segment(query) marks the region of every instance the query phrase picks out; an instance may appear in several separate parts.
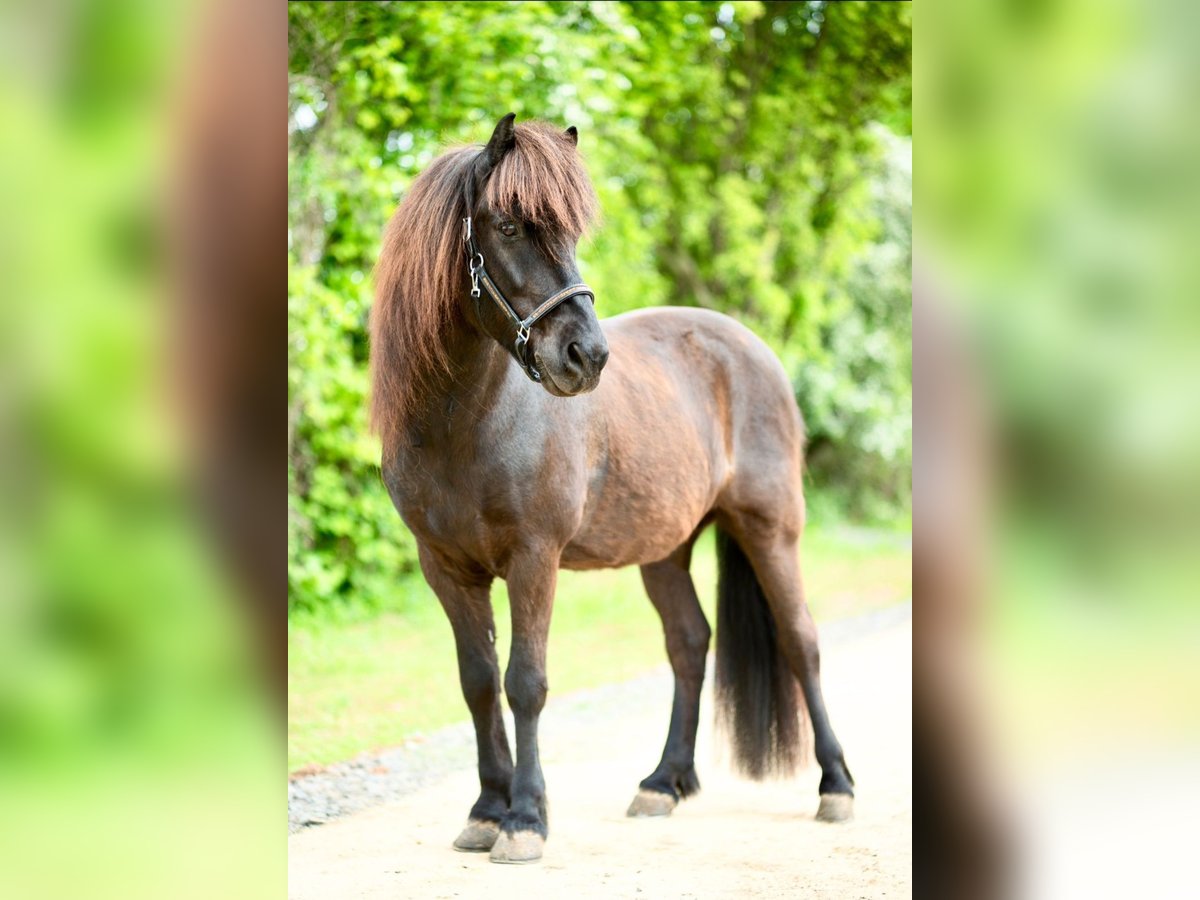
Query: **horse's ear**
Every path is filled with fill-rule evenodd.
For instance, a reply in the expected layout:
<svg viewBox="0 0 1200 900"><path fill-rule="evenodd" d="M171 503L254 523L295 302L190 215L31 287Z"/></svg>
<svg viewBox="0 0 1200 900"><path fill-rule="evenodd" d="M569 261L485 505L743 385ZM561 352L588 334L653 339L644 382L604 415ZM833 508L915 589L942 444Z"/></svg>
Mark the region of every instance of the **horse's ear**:
<svg viewBox="0 0 1200 900"><path fill-rule="evenodd" d="M510 112L499 121L490 140L485 149L484 154L489 167L494 167L499 163L505 154L515 146L515 114Z"/></svg>
<svg viewBox="0 0 1200 900"><path fill-rule="evenodd" d="M565 130L565 135L571 142L573 144L577 146L578 142L578 131L576 127L572 125Z"/></svg>

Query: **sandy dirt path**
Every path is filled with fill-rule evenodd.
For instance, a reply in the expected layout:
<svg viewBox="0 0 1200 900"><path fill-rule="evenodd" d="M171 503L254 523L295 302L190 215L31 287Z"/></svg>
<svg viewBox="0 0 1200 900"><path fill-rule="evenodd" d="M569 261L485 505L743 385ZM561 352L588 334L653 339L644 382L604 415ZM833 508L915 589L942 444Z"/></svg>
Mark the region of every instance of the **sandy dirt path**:
<svg viewBox="0 0 1200 900"><path fill-rule="evenodd" d="M825 698L857 783L856 818L850 823L829 824L814 822L819 770L812 764L793 780L755 784L735 778L723 762L724 747L713 743L711 698L706 689L696 763L704 789L665 819L628 819L623 814L640 781L656 764L669 714L669 694L630 704L618 714L592 718L568 735L543 727L542 754L548 792L551 833L542 862L528 866L496 866L483 854L462 854L450 848L479 789L474 770L466 769L394 802L289 837L289 896L295 900L324 898L577 897L911 897L911 617L864 635L824 645L822 659ZM548 726L555 710L549 707L542 721Z"/></svg>

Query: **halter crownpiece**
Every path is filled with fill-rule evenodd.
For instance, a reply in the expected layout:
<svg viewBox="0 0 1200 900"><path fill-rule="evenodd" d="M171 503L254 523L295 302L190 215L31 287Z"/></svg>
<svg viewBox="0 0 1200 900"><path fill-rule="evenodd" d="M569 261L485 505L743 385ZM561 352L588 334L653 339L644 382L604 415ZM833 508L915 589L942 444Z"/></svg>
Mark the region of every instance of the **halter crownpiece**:
<svg viewBox="0 0 1200 900"><path fill-rule="evenodd" d="M542 379L527 351L531 327L567 300L578 295L587 295L595 303L594 293L585 283L575 283L562 288L539 304L530 315L522 319L486 271L484 259L475 240L470 212L473 208L471 193L468 189L467 198L467 216L463 218L463 239L468 256L468 264L471 283L471 296L478 300L483 290L490 296L514 327L516 333L512 346L507 348L531 380L540 383Z"/></svg>

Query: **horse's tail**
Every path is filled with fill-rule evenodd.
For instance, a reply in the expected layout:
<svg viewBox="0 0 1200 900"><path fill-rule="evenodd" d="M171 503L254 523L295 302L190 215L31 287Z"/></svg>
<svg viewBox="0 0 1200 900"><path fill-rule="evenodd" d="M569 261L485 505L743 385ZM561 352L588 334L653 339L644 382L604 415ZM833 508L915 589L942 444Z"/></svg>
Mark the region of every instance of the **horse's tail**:
<svg viewBox="0 0 1200 900"><path fill-rule="evenodd" d="M759 581L746 555L734 539L718 527L716 531L718 566L715 695L718 726L727 734L732 747L735 766L741 773L758 781L769 775L793 773L803 754L801 720L806 712L798 685L778 645L776 624Z"/></svg>

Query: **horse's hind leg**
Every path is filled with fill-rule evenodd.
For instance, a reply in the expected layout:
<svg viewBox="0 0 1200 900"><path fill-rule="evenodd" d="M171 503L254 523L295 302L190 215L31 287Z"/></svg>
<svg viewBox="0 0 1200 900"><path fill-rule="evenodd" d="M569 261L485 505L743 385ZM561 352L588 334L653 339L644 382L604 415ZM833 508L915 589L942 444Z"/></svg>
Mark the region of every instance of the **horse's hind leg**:
<svg viewBox="0 0 1200 900"><path fill-rule="evenodd" d="M831 727L822 694L820 679L820 660L816 627L805 601L798 559L798 539L783 529L772 529L765 532L750 528L739 533L739 541L753 568L769 604L776 626L779 645L801 686L813 728L815 754L822 771L819 791L821 798L817 819L835 821L851 818L853 805L853 780L847 768L841 747Z"/></svg>
<svg viewBox="0 0 1200 900"><path fill-rule="evenodd" d="M641 782L639 791L628 810L630 816L668 815L678 802L700 788L694 768L694 756L700 697L711 631L699 603L688 567L690 562L691 541L666 559L640 568L648 595L663 621L668 655L675 677L675 690L668 736L661 760L655 771Z"/></svg>

